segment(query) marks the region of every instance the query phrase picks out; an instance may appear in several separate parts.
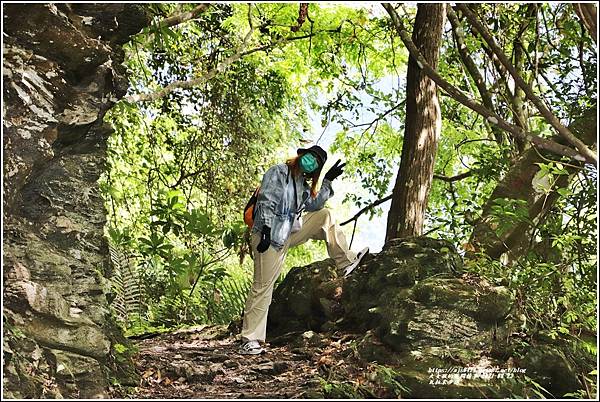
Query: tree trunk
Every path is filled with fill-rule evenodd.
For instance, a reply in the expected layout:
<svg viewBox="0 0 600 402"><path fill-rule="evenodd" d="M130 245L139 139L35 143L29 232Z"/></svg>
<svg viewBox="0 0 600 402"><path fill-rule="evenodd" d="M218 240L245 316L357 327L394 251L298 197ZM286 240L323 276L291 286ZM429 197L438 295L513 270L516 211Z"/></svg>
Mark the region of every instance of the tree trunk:
<svg viewBox="0 0 600 402"><path fill-rule="evenodd" d="M436 84L422 72L414 58L410 56L408 65L407 80L406 121L401 161L395 186L393 192L391 207L388 216L386 241L398 237L419 236L422 232L424 217L432 181L434 164L441 127L441 117ZM445 4L419 4L412 36L413 41L425 59L433 68L437 67L445 13Z"/></svg>
<svg viewBox="0 0 600 402"><path fill-rule="evenodd" d="M519 34L515 39L513 43L513 64L518 72L523 76L524 80L530 84L536 79L531 75L535 74L535 69L529 72L525 71L524 65L525 65L524 49L527 48L526 36L524 34L528 26L535 17L537 10L537 4L524 4L519 9L519 14L523 13L522 20L518 29ZM515 125L520 127L527 132L529 131L529 118L527 110L527 100L525 92L519 86L515 87L514 96L511 100ZM514 142L517 149L518 154L524 153L528 145L525 141L516 138Z"/></svg>
<svg viewBox="0 0 600 402"><path fill-rule="evenodd" d="M594 41L594 43L597 43L597 12L595 4L583 3L574 3L573 7L580 18L583 24Z"/></svg>
<svg viewBox="0 0 600 402"><path fill-rule="evenodd" d="M494 259L499 259L503 254L508 253L509 261L513 261L526 253L531 239L533 226L529 223L523 222L515 225L500 235L496 233L491 212L495 199L523 200L527 202L529 220L535 225L541 224L546 217L548 212L559 197L557 190L568 186L572 177L580 170L573 167L567 167L569 175L560 176L549 195L536 193L532 183L534 177L540 169L537 164L546 162L540 155L538 150L531 148L522 154L506 175L498 184L483 208L482 216L476 224L469 243L477 250L485 253ZM572 123L569 128L588 146L594 147L597 141L597 109L594 107L589 109L579 118ZM543 156L547 159L559 159L554 155L550 154ZM565 141L556 136L553 140L560 141Z"/></svg>

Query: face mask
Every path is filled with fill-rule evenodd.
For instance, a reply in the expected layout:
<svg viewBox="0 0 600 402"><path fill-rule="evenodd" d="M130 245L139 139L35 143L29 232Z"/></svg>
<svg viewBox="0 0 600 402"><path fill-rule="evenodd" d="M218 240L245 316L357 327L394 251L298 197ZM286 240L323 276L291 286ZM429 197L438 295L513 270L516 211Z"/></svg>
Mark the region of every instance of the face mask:
<svg viewBox="0 0 600 402"><path fill-rule="evenodd" d="M315 171L318 167L318 163L316 158L311 154L309 153L305 153L300 159L300 167L304 173L311 173Z"/></svg>

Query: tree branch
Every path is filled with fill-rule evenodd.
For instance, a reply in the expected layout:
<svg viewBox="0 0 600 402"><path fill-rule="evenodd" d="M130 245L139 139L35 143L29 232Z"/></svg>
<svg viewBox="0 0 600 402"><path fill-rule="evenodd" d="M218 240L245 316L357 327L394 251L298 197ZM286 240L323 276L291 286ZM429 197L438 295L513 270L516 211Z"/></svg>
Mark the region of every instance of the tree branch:
<svg viewBox="0 0 600 402"><path fill-rule="evenodd" d="M469 108L483 116L491 123L497 125L514 136L525 141L529 141L539 148L548 150L554 153L572 158L576 160L594 162L573 149L550 140L542 138L534 134L525 132L520 128L511 124L504 120L498 115L468 97L461 91L444 79L434 70L429 65L420 53L411 39L403 24L395 10L389 3L384 3L383 6L390 15L393 23L400 37L409 51L410 55L414 58L421 69L440 87L451 97Z"/></svg>
<svg viewBox="0 0 600 402"><path fill-rule="evenodd" d="M158 23L158 28L167 27L171 27L182 23L195 18L204 12L209 8L210 4L208 3L202 3L190 11L174 15L166 18L162 20Z"/></svg>
<svg viewBox="0 0 600 402"><path fill-rule="evenodd" d="M468 171L451 177L435 174L433 176L434 179L442 180L443 181L453 183L451 182L459 181L468 177L472 176L472 171Z"/></svg>
<svg viewBox="0 0 600 402"><path fill-rule="evenodd" d="M147 94L136 94L125 97L125 101L130 102L147 102L159 99L167 95L177 89L189 89L199 85L213 78L218 73L222 72L230 65L241 58L244 54L243 50L247 45L252 34L255 28L251 28L246 35L243 42L234 54L221 62L214 68L210 70L205 74L195 79L183 81L174 81L159 91Z"/></svg>
<svg viewBox="0 0 600 402"><path fill-rule="evenodd" d="M531 86L526 83L504 53L495 42L487 28L481 23L476 15L464 4L457 4L456 7L460 10L470 23L479 33L494 53L509 72L517 85L524 91L527 97L537 108L548 123L556 129L558 133L577 149L585 158L587 162L597 165L598 161L597 155L591 150L566 127L562 124L554 114L547 108L539 97L535 95Z"/></svg>
<svg viewBox="0 0 600 402"><path fill-rule="evenodd" d="M381 199L374 202L363 208L356 214L351 218L347 220L340 224L340 226L346 225L347 224L357 219L361 215L365 212L391 199L392 198L392 194L389 195Z"/></svg>
<svg viewBox="0 0 600 402"><path fill-rule="evenodd" d="M394 111L402 107L406 104L406 100L403 100L391 108L384 112L380 114L370 122L356 124L352 124L353 129L354 128L368 126L364 129L363 134L370 129L373 125L387 116Z"/></svg>
<svg viewBox="0 0 600 402"><path fill-rule="evenodd" d="M298 36L283 37L274 42L268 44L244 51L243 50L246 46L249 38L255 28L252 28L247 34L242 45L238 49L235 54L221 62L217 67L209 71L200 77L192 80L187 80L175 81L168 85L162 89L152 93L146 94L140 94L130 95L124 98L127 102L147 102L159 99L167 95L177 89L189 89L199 85L213 78L217 73L222 72L230 65L245 56L253 53L266 50L288 42L309 38L323 32L333 32L333 30L328 30L320 31L310 34Z"/></svg>
<svg viewBox="0 0 600 402"><path fill-rule="evenodd" d="M292 32L296 32L300 29L308 15L308 10L309 4L307 3L300 3L299 8L299 15L297 19L297 25L290 28Z"/></svg>
<svg viewBox="0 0 600 402"><path fill-rule="evenodd" d="M292 41L305 39L313 37L318 34L325 32L335 32L335 30L322 30L324 31L319 31L309 34L304 35L296 36L283 37L274 42L252 49L242 53L242 56L246 56L246 55L260 51L263 51L268 49L273 48L283 43L291 42Z"/></svg>
<svg viewBox="0 0 600 402"><path fill-rule="evenodd" d="M597 44L597 12L595 4L585 3L574 3L573 7L575 11L581 20L586 29L594 41L595 44Z"/></svg>
<svg viewBox="0 0 600 402"><path fill-rule="evenodd" d="M447 7L447 14L452 26L457 48L462 61L475 83L477 87L484 105L486 107L491 111L496 111L490 93L486 87L485 81L474 61L469 54L465 41L464 32L457 16L452 7ZM498 143L502 143L503 135L498 127L492 124L491 128L495 138Z"/></svg>
<svg viewBox="0 0 600 402"><path fill-rule="evenodd" d="M351 218L341 223L340 222L340 227L347 224L358 219L359 216L371 209L391 199L393 194L387 196L368 205L363 208ZM453 182L461 180L468 177L472 175L472 171L468 171L451 177L435 174L434 173L433 178L452 183Z"/></svg>
<svg viewBox="0 0 600 402"><path fill-rule="evenodd" d="M343 226L353 221L357 220L359 216L360 216L369 210L383 203L392 199L392 194L387 196L370 204L363 208L359 211L351 218L339 224ZM434 174L432 178L444 181L450 183L461 180L473 175L473 172L469 171L462 173L449 177L438 174Z"/></svg>

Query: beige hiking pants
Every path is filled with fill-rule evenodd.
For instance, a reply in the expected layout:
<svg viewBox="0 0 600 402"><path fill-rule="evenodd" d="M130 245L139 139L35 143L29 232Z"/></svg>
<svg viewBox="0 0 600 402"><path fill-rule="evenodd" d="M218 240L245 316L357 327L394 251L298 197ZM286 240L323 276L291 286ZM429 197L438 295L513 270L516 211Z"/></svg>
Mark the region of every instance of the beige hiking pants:
<svg viewBox="0 0 600 402"><path fill-rule="evenodd" d="M271 246L263 253L258 253L256 249L261 237L259 232L253 233L251 243L254 260L254 273L253 284L246 301L241 335L243 340L253 340L264 341L266 337L266 332L268 309L271 302L274 284L280 273L288 249L304 243L309 239L326 240L329 256L334 260L337 267L343 269L357 259L357 254L349 249L345 235L334 219L330 209L324 208L318 211L303 213L303 227L289 237L282 250L278 251Z"/></svg>

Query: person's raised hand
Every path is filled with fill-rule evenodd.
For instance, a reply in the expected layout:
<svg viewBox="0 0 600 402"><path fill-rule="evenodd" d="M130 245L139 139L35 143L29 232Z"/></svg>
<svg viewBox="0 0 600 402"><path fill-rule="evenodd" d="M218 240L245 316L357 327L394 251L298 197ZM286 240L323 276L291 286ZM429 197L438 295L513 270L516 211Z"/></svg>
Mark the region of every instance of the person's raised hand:
<svg viewBox="0 0 600 402"><path fill-rule="evenodd" d="M329 180L332 181L343 173L343 168L346 164L345 162L340 165L342 159L338 159L335 163L326 173L324 177L324 178Z"/></svg>

